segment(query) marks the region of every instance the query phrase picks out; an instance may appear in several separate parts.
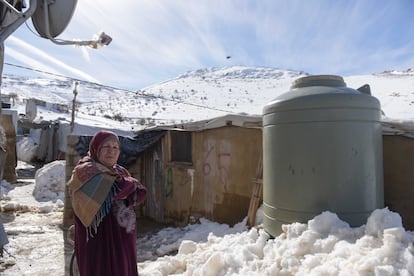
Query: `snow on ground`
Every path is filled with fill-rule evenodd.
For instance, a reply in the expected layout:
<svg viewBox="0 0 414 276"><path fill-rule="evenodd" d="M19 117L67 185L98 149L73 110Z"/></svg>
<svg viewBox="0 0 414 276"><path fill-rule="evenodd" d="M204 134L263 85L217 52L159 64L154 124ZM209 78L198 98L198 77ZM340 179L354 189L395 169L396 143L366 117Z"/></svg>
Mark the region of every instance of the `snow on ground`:
<svg viewBox="0 0 414 276"><path fill-rule="evenodd" d="M263 230L261 222L261 208L258 212L256 226L248 231L245 220L232 227L202 219L199 224L192 224L182 228L166 227L155 233L137 238L139 260L138 264L140 275L339 275L414 275L414 234L403 228L400 215L385 208L373 212L365 225L355 228L340 220L336 214L326 211L304 224L296 223L285 225L280 236L272 238ZM38 170L35 179L28 179L12 185L3 180L1 184L1 198L2 218L10 242L5 246L6 252L0 263L0 271L4 270L2 275L64 275L69 263L72 249L65 238L65 233L61 227L63 212L63 195L61 191L65 184L61 176L64 172L63 161L54 161ZM18 169L22 169L27 163L19 162Z"/></svg>

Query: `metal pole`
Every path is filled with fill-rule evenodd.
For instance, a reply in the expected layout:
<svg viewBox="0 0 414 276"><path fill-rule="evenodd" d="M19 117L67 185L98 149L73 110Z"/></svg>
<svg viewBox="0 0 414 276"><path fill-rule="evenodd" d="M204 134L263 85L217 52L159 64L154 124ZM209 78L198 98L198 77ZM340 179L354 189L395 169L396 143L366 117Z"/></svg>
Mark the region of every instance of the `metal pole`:
<svg viewBox="0 0 414 276"><path fill-rule="evenodd" d="M74 83L74 88L73 93L74 95L72 103L72 109L71 126L71 132L72 134L74 129L75 113L76 99L77 93L78 95L77 87L79 83L80 82L76 81Z"/></svg>

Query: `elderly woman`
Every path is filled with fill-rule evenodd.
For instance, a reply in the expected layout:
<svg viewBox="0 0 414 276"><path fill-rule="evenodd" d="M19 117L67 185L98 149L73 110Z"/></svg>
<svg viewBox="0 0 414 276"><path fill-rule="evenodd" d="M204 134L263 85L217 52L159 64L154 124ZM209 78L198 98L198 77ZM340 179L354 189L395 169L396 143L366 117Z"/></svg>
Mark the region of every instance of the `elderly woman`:
<svg viewBox="0 0 414 276"><path fill-rule="evenodd" d="M90 142L88 155L80 160L74 169L69 185L74 213L75 235L75 254L80 275L120 275L127 276L138 275L137 266L136 233L136 219L134 206L142 203L146 195L146 189L137 179L133 178L125 168L117 164L120 153L120 143L117 135L110 131L103 130L97 132Z"/></svg>

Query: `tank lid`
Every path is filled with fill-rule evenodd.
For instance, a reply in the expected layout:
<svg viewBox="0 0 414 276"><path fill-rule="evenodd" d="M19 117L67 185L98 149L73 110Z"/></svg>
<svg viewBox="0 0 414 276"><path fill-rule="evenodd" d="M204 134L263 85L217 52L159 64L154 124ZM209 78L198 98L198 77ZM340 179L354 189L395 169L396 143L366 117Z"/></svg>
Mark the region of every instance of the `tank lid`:
<svg viewBox="0 0 414 276"><path fill-rule="evenodd" d="M298 79L293 82L291 88L300 88L314 86L320 86L341 87L346 87L346 84L341 76L333 75L313 75L304 77Z"/></svg>

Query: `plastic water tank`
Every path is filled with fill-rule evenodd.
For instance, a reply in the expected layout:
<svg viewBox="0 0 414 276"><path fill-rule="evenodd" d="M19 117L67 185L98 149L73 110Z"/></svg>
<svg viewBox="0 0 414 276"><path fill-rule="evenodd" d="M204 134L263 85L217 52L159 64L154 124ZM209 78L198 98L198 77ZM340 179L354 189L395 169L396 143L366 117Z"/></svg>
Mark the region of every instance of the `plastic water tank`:
<svg viewBox="0 0 414 276"><path fill-rule="evenodd" d="M349 223L353 227L363 225L373 210L384 207L383 177L381 112L380 103L375 97L371 96L368 84L356 90L347 87L342 77L333 75L315 75L301 78L293 82L290 91L281 95L266 105L263 110L263 173L264 229L273 236L278 236L282 231L281 225L296 222L305 223L325 210L336 213L339 218Z"/></svg>

